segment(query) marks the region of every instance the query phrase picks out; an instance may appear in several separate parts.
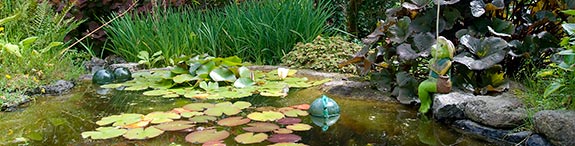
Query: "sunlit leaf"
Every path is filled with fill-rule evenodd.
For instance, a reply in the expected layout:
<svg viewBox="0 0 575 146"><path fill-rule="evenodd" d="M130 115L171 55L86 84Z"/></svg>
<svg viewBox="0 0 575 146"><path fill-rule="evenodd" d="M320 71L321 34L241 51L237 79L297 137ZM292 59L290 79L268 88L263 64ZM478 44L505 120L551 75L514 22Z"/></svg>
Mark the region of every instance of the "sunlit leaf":
<svg viewBox="0 0 575 146"><path fill-rule="evenodd" d="M294 131L306 131L311 129L313 127L307 124L299 123L297 124L295 124L286 126L286 128Z"/></svg>
<svg viewBox="0 0 575 146"><path fill-rule="evenodd" d="M222 119L217 122L218 124L218 125L231 127L245 124L249 123L251 120L249 119L238 116L239 117L230 117L223 119Z"/></svg>
<svg viewBox="0 0 575 146"><path fill-rule="evenodd" d="M82 132L81 134L83 138L100 139L105 139L114 138L122 135L128 131L125 129L119 129L116 127L100 127L95 130L97 131L92 131Z"/></svg>
<svg viewBox="0 0 575 146"><path fill-rule="evenodd" d="M546 98L553 93L565 86L565 85L559 82L554 82L552 83L548 86L546 88L544 92L544 98Z"/></svg>
<svg viewBox="0 0 575 146"><path fill-rule="evenodd" d="M186 129L189 129L194 127L196 126L192 124L194 123L190 121L171 121L173 122L168 122L153 126L155 127L162 130L167 131L178 131Z"/></svg>
<svg viewBox="0 0 575 146"><path fill-rule="evenodd" d="M258 122L256 123L254 123L246 124L250 127L243 127L242 129L247 131L254 132L270 132L280 128L278 125L272 123L268 123Z"/></svg>
<svg viewBox="0 0 575 146"><path fill-rule="evenodd" d="M170 122L176 119L180 119L181 117L179 114L170 112L154 112L147 114L145 117L145 119L149 119L152 120L151 123L156 124L161 123Z"/></svg>
<svg viewBox="0 0 575 146"><path fill-rule="evenodd" d="M274 121L280 119L284 117L284 114L277 112L269 111L266 111L262 112L254 112L248 115L247 117L253 120L258 121Z"/></svg>
<svg viewBox="0 0 575 146"><path fill-rule="evenodd" d="M107 85L102 85L99 87L104 88L111 89L118 88L124 85L120 84L105 84Z"/></svg>
<svg viewBox="0 0 575 146"><path fill-rule="evenodd" d="M222 140L226 138L230 135L229 132L225 131L209 130L205 130L201 131L197 131L189 134L185 137L186 141L190 142L195 144L208 142L213 141L218 141Z"/></svg>
<svg viewBox="0 0 575 146"><path fill-rule="evenodd" d="M296 142L301 140L301 137L297 135L293 134L274 134L268 138L268 141L275 143L290 142Z"/></svg>
<svg viewBox="0 0 575 146"><path fill-rule="evenodd" d="M237 56L231 56L226 58L225 57L222 61L222 64L228 66L240 66L242 65L242 61L241 58L240 58Z"/></svg>
<svg viewBox="0 0 575 146"><path fill-rule="evenodd" d="M484 6L485 8L485 3L481 0L474 0L470 2L470 6L472 14L474 17L478 17L482 16L485 12Z"/></svg>
<svg viewBox="0 0 575 146"><path fill-rule="evenodd" d="M126 139L133 140L140 140L152 138L156 137L165 132L154 127L149 127L147 128L140 128L130 129L122 136L125 137Z"/></svg>
<svg viewBox="0 0 575 146"><path fill-rule="evenodd" d="M239 88L243 88L255 85L255 82L251 79L248 77L249 78L242 77L238 79L233 83L234 87Z"/></svg>
<svg viewBox="0 0 575 146"><path fill-rule="evenodd" d="M176 83L181 83L190 81L194 80L194 77L189 74L179 74L181 75L176 75L178 76L173 77L173 81Z"/></svg>
<svg viewBox="0 0 575 146"><path fill-rule="evenodd" d="M279 128L281 129L277 129L273 131L274 133L281 134L288 134L293 133L293 131L289 129L283 128Z"/></svg>
<svg viewBox="0 0 575 146"><path fill-rule="evenodd" d="M95 123L101 126L102 126L114 123L113 124L113 126L121 126L135 123L140 121L143 120L144 115L140 114L123 114L119 115L114 115L103 118Z"/></svg>
<svg viewBox="0 0 575 146"><path fill-rule="evenodd" d="M248 144L259 143L265 141L268 137L265 133L261 133L255 134L251 132L247 133L244 133L237 136L233 139L239 143L244 144Z"/></svg>
<svg viewBox="0 0 575 146"><path fill-rule="evenodd" d="M191 121L195 123L208 123L210 121L215 121L217 118L213 116L207 116L203 115L201 116L195 116L189 119Z"/></svg>
<svg viewBox="0 0 575 146"><path fill-rule="evenodd" d="M142 120L140 121L132 124L121 126L123 128L130 128L128 129L135 128L142 128L148 126L150 124L151 120Z"/></svg>
<svg viewBox="0 0 575 146"><path fill-rule="evenodd" d="M299 123L302 121L300 118L283 118L276 121L279 124L285 125L289 125Z"/></svg>
<svg viewBox="0 0 575 146"><path fill-rule="evenodd" d="M310 114L306 111L301 110L297 109L291 109L293 110L282 111L283 114L288 117L291 117L306 116Z"/></svg>
<svg viewBox="0 0 575 146"><path fill-rule="evenodd" d="M217 82L222 81L230 82L234 82L237 78L235 77L234 73L229 70L229 69L221 67L220 67L211 71L209 74L212 79L213 80Z"/></svg>
<svg viewBox="0 0 575 146"><path fill-rule="evenodd" d="M190 103L192 104L188 104L182 107L184 108L184 109L192 111L203 111L204 109L213 107L216 105L209 103Z"/></svg>

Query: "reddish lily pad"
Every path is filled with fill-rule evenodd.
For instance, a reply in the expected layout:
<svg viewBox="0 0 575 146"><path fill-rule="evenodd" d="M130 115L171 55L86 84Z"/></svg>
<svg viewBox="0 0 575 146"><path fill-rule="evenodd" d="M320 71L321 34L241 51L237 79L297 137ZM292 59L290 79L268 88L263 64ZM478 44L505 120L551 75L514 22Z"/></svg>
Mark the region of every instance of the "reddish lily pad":
<svg viewBox="0 0 575 146"><path fill-rule="evenodd" d="M258 122L256 123L251 123L247 125L251 127L245 127L242 129L248 131L253 132L270 132L280 128L278 125L272 123L268 123Z"/></svg>
<svg viewBox="0 0 575 146"><path fill-rule="evenodd" d="M216 117L212 116L196 116L191 118L190 117L190 121L191 121L195 123L208 123L209 121L213 121L217 119Z"/></svg>
<svg viewBox="0 0 575 146"><path fill-rule="evenodd" d="M214 107L214 104L206 103L193 103L183 106L184 109L192 111L202 111L206 108L209 108Z"/></svg>
<svg viewBox="0 0 575 146"><path fill-rule="evenodd" d="M288 134L293 133L293 131L289 129L283 128L279 128L281 129L277 129L273 131L274 133L281 134Z"/></svg>
<svg viewBox="0 0 575 146"><path fill-rule="evenodd" d="M185 137L185 140L191 143L197 144L202 143L204 143L212 141L218 141L222 140L226 138L230 135L230 133L226 131L218 131L214 129L210 130L197 131L189 134Z"/></svg>
<svg viewBox="0 0 575 146"><path fill-rule="evenodd" d="M278 123L284 125L288 125L293 124L300 123L302 120L298 118L282 118L282 119L275 121Z"/></svg>
<svg viewBox="0 0 575 146"><path fill-rule="evenodd" d="M168 131L178 131L188 129L194 127L193 122L189 121L171 121L173 122L168 122L157 125L155 127L161 130Z"/></svg>
<svg viewBox="0 0 575 146"><path fill-rule="evenodd" d="M175 108L170 111L171 112L175 113L180 114L184 112L192 112L189 110L187 110L183 108Z"/></svg>
<svg viewBox="0 0 575 146"><path fill-rule="evenodd" d="M217 122L219 125L231 127L246 124L248 123L252 120L245 118L241 117L237 116L239 117L230 117L223 119L222 119Z"/></svg>
<svg viewBox="0 0 575 146"><path fill-rule="evenodd" d="M161 123L170 122L174 120L175 119L180 119L181 117L179 114L170 112L154 112L147 114L144 119L150 119L152 124L157 124Z"/></svg>
<svg viewBox="0 0 575 146"><path fill-rule="evenodd" d="M92 131L82 132L81 134L83 138L87 138L89 137L92 139L105 139L114 138L122 135L128 131L125 129L119 129L116 127L100 127L95 130L97 131Z"/></svg>
<svg viewBox="0 0 575 146"><path fill-rule="evenodd" d="M275 143L277 144L267 145L270 146L307 146L309 145L298 143Z"/></svg>
<svg viewBox="0 0 575 146"><path fill-rule="evenodd" d="M267 140L274 143L289 142L296 142L301 140L301 137L297 135L293 134L275 134L271 136L267 139Z"/></svg>
<svg viewBox="0 0 575 146"><path fill-rule="evenodd" d="M311 129L313 127L307 124L299 123L297 124L290 125L285 127L288 129L290 129L294 131L306 131Z"/></svg>
<svg viewBox="0 0 575 146"><path fill-rule="evenodd" d="M259 143L265 141L268 137L269 136L264 133L261 133L255 134L251 132L247 133L244 133L237 136L233 139L239 143L244 144L250 144Z"/></svg>
<svg viewBox="0 0 575 146"><path fill-rule="evenodd" d="M101 126L102 126L114 123L113 124L113 126L122 126L131 124L136 123L142 120L143 120L144 115L140 114L123 114L119 115L114 115L107 117L105 117L95 123Z"/></svg>
<svg viewBox="0 0 575 146"><path fill-rule="evenodd" d="M309 104L302 104L298 105L290 106L293 108L303 110L307 110L311 107L310 106Z"/></svg>
<svg viewBox="0 0 575 146"><path fill-rule="evenodd" d="M298 109L294 109L285 111L282 112L285 116L290 117L306 116L310 114L306 111L305 111Z"/></svg>
<svg viewBox="0 0 575 146"><path fill-rule="evenodd" d="M274 121L280 119L284 117L284 114L283 114L279 112L267 111L263 111L265 112L255 112L248 115L247 117L253 120L258 121Z"/></svg>
<svg viewBox="0 0 575 146"><path fill-rule="evenodd" d="M165 132L154 127L149 127L145 129L143 128L137 128L128 130L123 136L124 137L131 140L140 140L152 138L156 137Z"/></svg>

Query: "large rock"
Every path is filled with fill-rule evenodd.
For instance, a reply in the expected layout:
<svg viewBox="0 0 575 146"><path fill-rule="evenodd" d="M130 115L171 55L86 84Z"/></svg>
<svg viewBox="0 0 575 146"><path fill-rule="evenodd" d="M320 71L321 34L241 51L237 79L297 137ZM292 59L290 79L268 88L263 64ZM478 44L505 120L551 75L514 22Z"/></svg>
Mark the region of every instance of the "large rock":
<svg viewBox="0 0 575 146"><path fill-rule="evenodd" d="M491 127L485 126L470 120L456 120L452 125L458 132L464 133L470 136L488 141L495 143L499 145L516 145L524 142L528 137L533 133L529 131L524 131L513 133L513 131L509 130L496 129Z"/></svg>
<svg viewBox="0 0 575 146"><path fill-rule="evenodd" d="M466 103L474 99L476 97L472 94L465 93L459 92L450 92L452 93L444 94L434 94L433 102L433 106L432 106L434 117L439 121L445 122L449 122L465 118L464 111L464 107Z"/></svg>
<svg viewBox="0 0 575 146"><path fill-rule="evenodd" d="M575 146L575 111L559 110L546 110L538 112L534 115L534 124L536 132L543 134L549 141L555 145L566 145Z"/></svg>
<svg viewBox="0 0 575 146"><path fill-rule="evenodd" d="M494 127L501 128L514 128L524 123L524 121L527 117L526 111L523 106L522 102L511 94L509 93L505 93L498 96L476 96L475 100L469 102L465 104L464 111L466 117L474 121L487 125Z"/></svg>
<svg viewBox="0 0 575 146"><path fill-rule="evenodd" d="M75 85L73 82L69 81L62 80L58 80L58 81L52 84L45 86L40 87L44 89L44 93L47 94L60 95L71 90Z"/></svg>
<svg viewBox="0 0 575 146"><path fill-rule="evenodd" d="M532 135L526 140L525 145L526 146L552 146L552 145L549 141L538 134L534 134Z"/></svg>

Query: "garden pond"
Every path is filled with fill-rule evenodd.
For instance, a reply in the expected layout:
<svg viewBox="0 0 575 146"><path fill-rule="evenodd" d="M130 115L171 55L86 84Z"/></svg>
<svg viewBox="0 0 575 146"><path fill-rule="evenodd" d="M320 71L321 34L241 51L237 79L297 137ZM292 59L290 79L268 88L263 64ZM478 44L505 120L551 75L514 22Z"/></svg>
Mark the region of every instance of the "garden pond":
<svg viewBox="0 0 575 146"><path fill-rule="evenodd" d="M117 90L104 91L97 86L86 82L78 84L70 94L59 96L42 96L27 104L17 112L0 112L0 133L4 133L0 140L0 145L16 145L20 144L41 145L174 145L189 145L184 139L189 132L166 132L159 136L148 140L128 140L122 137L103 140L94 140L87 138L82 138L81 133L87 131L92 131L99 127L95 122L103 117L125 113L136 113L145 114L157 111L166 111L198 101L191 100L187 98L173 98L151 97L145 96L140 92L116 91ZM364 100L356 100L327 94L339 104L341 111L340 117L336 123L329 127L326 131L322 131L322 127L314 125L309 115L301 117L302 122L313 126L310 131L293 132L303 138L298 142L310 145L436 145L459 143L457 145L490 145L490 143L474 139L456 132L451 128L419 116L414 107L393 103ZM317 86L305 89L293 89L286 98L266 97L256 95L234 100L238 101L247 101L252 103L252 107L263 107L267 106L280 107L302 104L309 104L323 94ZM223 142L229 145L240 145L234 141L234 131L238 131L238 128L228 128L232 134ZM272 143L265 141L257 145L267 145Z"/></svg>

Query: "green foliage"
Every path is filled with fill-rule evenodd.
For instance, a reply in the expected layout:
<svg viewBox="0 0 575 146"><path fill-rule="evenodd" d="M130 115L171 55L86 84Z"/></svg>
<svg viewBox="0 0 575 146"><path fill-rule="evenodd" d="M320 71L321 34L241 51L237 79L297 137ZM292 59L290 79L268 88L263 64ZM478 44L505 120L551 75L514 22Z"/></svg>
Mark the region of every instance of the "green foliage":
<svg viewBox="0 0 575 146"><path fill-rule="evenodd" d="M355 67L351 66L347 66L342 68L337 67L338 63L342 62L350 58L350 54L352 54L354 50L357 50L361 48L361 46L357 44L345 41L340 37L332 37L324 38L319 36L310 43L297 43L292 50L292 51L282 58L283 64L295 68L310 69L331 72L355 73Z"/></svg>
<svg viewBox="0 0 575 146"><path fill-rule="evenodd" d="M153 15L147 14L129 14L113 22L105 29L113 45L111 51L130 61L137 61L137 54L133 53L142 51L155 52L162 51L163 58L175 58L183 55L202 54L207 53L212 56L228 56L237 55L249 61L259 64L276 64L281 62L281 57L292 49L295 42L309 42L319 35L327 32L328 26L326 22L333 11L326 2L315 3L311 0L284 0L278 1L270 0L250 1L235 5L230 5L220 9L199 11L188 8L161 10L154 11ZM161 65L170 65L170 60L164 60Z"/></svg>

